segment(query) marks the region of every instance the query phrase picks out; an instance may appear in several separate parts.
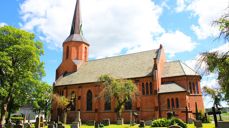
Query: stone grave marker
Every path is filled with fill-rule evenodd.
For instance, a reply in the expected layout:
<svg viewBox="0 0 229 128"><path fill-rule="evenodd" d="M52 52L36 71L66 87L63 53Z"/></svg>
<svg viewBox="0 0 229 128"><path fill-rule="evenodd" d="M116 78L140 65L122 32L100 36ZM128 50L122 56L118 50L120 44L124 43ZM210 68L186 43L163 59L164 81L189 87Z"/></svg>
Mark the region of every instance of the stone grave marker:
<svg viewBox="0 0 229 128"><path fill-rule="evenodd" d="M110 119L104 119L102 122L103 125L105 126L109 126L110 124Z"/></svg>
<svg viewBox="0 0 229 128"><path fill-rule="evenodd" d="M217 128L218 126L217 115L215 114L221 114L221 111L216 111L214 106L213 108L212 106L212 112L208 112L208 115L213 115L214 119L215 127Z"/></svg>
<svg viewBox="0 0 229 128"><path fill-rule="evenodd" d="M202 121L198 120L195 120L194 122L194 126L197 128L202 128Z"/></svg>
<svg viewBox="0 0 229 128"><path fill-rule="evenodd" d="M186 117L186 123L188 123L188 114L193 112L187 109L189 108L186 106L184 111L180 111L183 113L185 113Z"/></svg>
<svg viewBox="0 0 229 128"><path fill-rule="evenodd" d="M145 127L145 123L144 120L140 120L139 128L140 126L140 128Z"/></svg>
<svg viewBox="0 0 229 128"><path fill-rule="evenodd" d="M147 126L151 126L152 124L152 120L147 120L149 121L145 121L145 125Z"/></svg>

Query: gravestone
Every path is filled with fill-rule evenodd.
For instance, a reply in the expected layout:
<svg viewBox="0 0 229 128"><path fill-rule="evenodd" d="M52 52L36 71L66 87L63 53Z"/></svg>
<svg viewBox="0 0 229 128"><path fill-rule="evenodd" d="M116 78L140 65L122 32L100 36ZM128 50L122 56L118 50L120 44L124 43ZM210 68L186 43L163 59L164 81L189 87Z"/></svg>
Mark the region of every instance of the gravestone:
<svg viewBox="0 0 229 128"><path fill-rule="evenodd" d="M58 127L56 128L66 128L61 124L63 123L58 123Z"/></svg>
<svg viewBox="0 0 229 128"><path fill-rule="evenodd" d="M110 124L110 119L104 119L102 122L103 125L105 126L109 126Z"/></svg>
<svg viewBox="0 0 229 128"><path fill-rule="evenodd" d="M42 115L40 118L40 126L41 128L44 127L44 120Z"/></svg>
<svg viewBox="0 0 229 128"><path fill-rule="evenodd" d="M5 124L6 128L13 128L14 126L14 125L11 121L10 119L6 125Z"/></svg>
<svg viewBox="0 0 229 128"><path fill-rule="evenodd" d="M197 128L202 128L202 121L198 120L195 120L194 122L194 126Z"/></svg>
<svg viewBox="0 0 229 128"><path fill-rule="evenodd" d="M181 113L185 113L186 119L186 123L188 123L188 114L193 112L187 109L189 108L186 106L184 111L181 111Z"/></svg>
<svg viewBox="0 0 229 128"><path fill-rule="evenodd" d="M71 124L71 128L80 128L79 122L74 122Z"/></svg>
<svg viewBox="0 0 229 128"><path fill-rule="evenodd" d="M140 120L139 128L140 126L140 128L145 127L145 123L144 120Z"/></svg>
<svg viewBox="0 0 229 128"><path fill-rule="evenodd" d="M98 122L96 122L94 126L94 128L100 128L100 123Z"/></svg>
<svg viewBox="0 0 229 128"><path fill-rule="evenodd" d="M85 123L90 126L94 126L96 122L94 121L96 120L89 120Z"/></svg>
<svg viewBox="0 0 229 128"><path fill-rule="evenodd" d="M213 108L212 106L212 112L208 112L208 115L213 115L214 119L215 127L217 128L218 127L217 116L216 114L221 114L221 111L216 111L214 106Z"/></svg>
<svg viewBox="0 0 229 128"><path fill-rule="evenodd" d="M145 121L145 125L147 126L151 126L152 124L152 120L147 120L149 121Z"/></svg>
<svg viewBox="0 0 229 128"><path fill-rule="evenodd" d="M35 128L39 128L40 126L40 120L38 116L36 119L35 126Z"/></svg>

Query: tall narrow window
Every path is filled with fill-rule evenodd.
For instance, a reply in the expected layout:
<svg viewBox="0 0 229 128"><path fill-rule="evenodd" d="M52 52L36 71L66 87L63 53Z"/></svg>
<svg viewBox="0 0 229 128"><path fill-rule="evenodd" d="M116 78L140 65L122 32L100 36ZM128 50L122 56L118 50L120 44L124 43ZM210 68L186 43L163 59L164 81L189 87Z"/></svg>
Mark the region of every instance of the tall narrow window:
<svg viewBox="0 0 229 128"><path fill-rule="evenodd" d="M142 95L145 95L145 87L143 82L142 85Z"/></svg>
<svg viewBox="0 0 229 128"><path fill-rule="evenodd" d="M146 95L150 94L149 93L148 86L148 82L146 82Z"/></svg>
<svg viewBox="0 0 229 128"><path fill-rule="evenodd" d="M196 91L198 95L199 93L199 91L198 82L196 82Z"/></svg>
<svg viewBox="0 0 229 128"><path fill-rule="evenodd" d="M87 107L87 111L92 111L92 92L89 90L87 93L87 100L86 103L87 101L86 107L87 105L86 109Z"/></svg>
<svg viewBox="0 0 229 128"><path fill-rule="evenodd" d="M86 61L87 59L87 47L85 47L84 53L84 57Z"/></svg>
<svg viewBox="0 0 229 128"><path fill-rule="evenodd" d="M192 86L190 81L189 83L189 90L191 94L192 92Z"/></svg>
<svg viewBox="0 0 229 128"><path fill-rule="evenodd" d="M194 95L196 92L195 85L193 81L192 83L193 91Z"/></svg>
<svg viewBox="0 0 229 128"><path fill-rule="evenodd" d="M179 108L179 101L177 97L176 100L176 108Z"/></svg>
<svg viewBox="0 0 229 128"><path fill-rule="evenodd" d="M167 102L167 108L170 109L170 99L168 97Z"/></svg>
<svg viewBox="0 0 229 128"><path fill-rule="evenodd" d="M111 110L111 101L110 97L105 97L105 109L106 111Z"/></svg>
<svg viewBox="0 0 229 128"><path fill-rule="evenodd" d="M66 59L68 59L69 55L69 46L67 46L66 51Z"/></svg>
<svg viewBox="0 0 229 128"><path fill-rule="evenodd" d="M151 83L150 81L150 95L152 95L153 91L152 81Z"/></svg>
<svg viewBox="0 0 229 128"><path fill-rule="evenodd" d="M174 108L175 107L174 100L172 97L172 108Z"/></svg>
<svg viewBox="0 0 229 128"><path fill-rule="evenodd" d="M133 100L129 99L128 100L125 104L125 110L131 110L132 108L132 101Z"/></svg>

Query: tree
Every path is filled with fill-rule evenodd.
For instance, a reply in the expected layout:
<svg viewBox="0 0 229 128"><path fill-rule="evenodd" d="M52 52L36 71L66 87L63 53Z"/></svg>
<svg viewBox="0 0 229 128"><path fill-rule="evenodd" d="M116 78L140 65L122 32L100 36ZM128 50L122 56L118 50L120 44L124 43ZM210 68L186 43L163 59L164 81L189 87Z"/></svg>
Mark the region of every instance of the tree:
<svg viewBox="0 0 229 128"><path fill-rule="evenodd" d="M4 123L6 114L10 106L10 101L12 104L19 103L21 104L24 99L25 103L31 94L32 85L41 80L42 76L44 76L44 71L43 62L40 61L40 57L43 53L43 48L41 42L35 40L34 34L9 26L5 26L0 28L0 85L1 109L1 116L0 120L2 124Z"/></svg>
<svg viewBox="0 0 229 128"><path fill-rule="evenodd" d="M68 100L65 96L61 96L57 94L53 94L52 96L53 104L55 104L57 108L58 114L58 122L60 117L60 116L64 116L63 122L66 123L66 117L67 115L66 114L67 108L70 103L69 98Z"/></svg>
<svg viewBox="0 0 229 128"><path fill-rule="evenodd" d="M51 86L48 84L44 82L40 82L36 84L33 92L32 93L31 103L32 103L34 111L38 114L40 115L42 111L43 112L44 112L46 120L47 118L48 113L51 109L51 105L52 95L52 86Z"/></svg>
<svg viewBox="0 0 229 128"><path fill-rule="evenodd" d="M213 100L213 107L216 107L217 109L220 108L221 104L220 103L223 99L222 93L221 93L219 89L213 89L205 86L204 85L203 90L205 94L206 95L210 96Z"/></svg>
<svg viewBox="0 0 229 128"><path fill-rule="evenodd" d="M105 97L105 99L114 98L116 107L117 119L121 119L121 114L123 110L125 103L133 97L134 97L137 92L137 88L135 84L130 80L120 79L116 79L111 76L107 75L102 75L99 77L99 81L103 83L101 84L104 86L103 90L100 94L100 95Z"/></svg>
<svg viewBox="0 0 229 128"><path fill-rule="evenodd" d="M203 58L202 61L204 61L206 63L208 71L213 72L218 74L218 78L217 78L223 94L224 93L225 94L224 98L229 104L229 49L228 47L227 52L222 53L221 51L209 52L204 53L202 54ZM223 37L226 41L229 41L229 13L227 13L224 15L216 21L214 23L219 26L220 33L219 38ZM229 9L228 7L227 10Z"/></svg>

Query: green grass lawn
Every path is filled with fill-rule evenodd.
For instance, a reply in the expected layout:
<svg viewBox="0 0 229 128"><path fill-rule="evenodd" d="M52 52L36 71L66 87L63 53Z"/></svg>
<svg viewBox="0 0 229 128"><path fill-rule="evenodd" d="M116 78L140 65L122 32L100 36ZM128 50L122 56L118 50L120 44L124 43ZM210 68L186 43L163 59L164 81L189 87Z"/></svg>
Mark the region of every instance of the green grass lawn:
<svg viewBox="0 0 229 128"><path fill-rule="evenodd" d="M225 121L229 121L229 113L222 113L221 116L222 116L222 120ZM212 114L210 117L212 121L214 120ZM220 119L218 114L217 117L218 121Z"/></svg>
<svg viewBox="0 0 229 128"><path fill-rule="evenodd" d="M106 126L103 128L138 128L139 125L131 126L127 124L122 125L118 125L112 124L110 126ZM212 123L205 123L204 125L203 123L203 128L214 128L214 124ZM79 128L94 128L94 126L91 126L83 125ZM188 124L188 126L187 124L188 128L195 128L194 124ZM70 125L65 125L65 128L70 128ZM152 128L150 126L146 126L145 128ZM48 126L44 127L47 128L47 127Z"/></svg>

